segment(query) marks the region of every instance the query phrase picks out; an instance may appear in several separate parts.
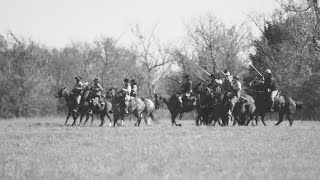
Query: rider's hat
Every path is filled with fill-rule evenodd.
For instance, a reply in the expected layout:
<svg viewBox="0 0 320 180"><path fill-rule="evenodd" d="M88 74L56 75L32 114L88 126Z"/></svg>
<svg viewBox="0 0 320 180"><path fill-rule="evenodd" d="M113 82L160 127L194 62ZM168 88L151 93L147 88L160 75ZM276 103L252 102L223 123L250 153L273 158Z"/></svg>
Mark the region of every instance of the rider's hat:
<svg viewBox="0 0 320 180"><path fill-rule="evenodd" d="M227 76L231 75L230 74L230 72L226 69L224 69L223 73Z"/></svg>
<svg viewBox="0 0 320 180"><path fill-rule="evenodd" d="M96 78L95 77L94 82L98 82L100 81Z"/></svg>
<svg viewBox="0 0 320 180"><path fill-rule="evenodd" d="M136 84L135 80L133 79L132 78L131 83Z"/></svg>
<svg viewBox="0 0 320 180"><path fill-rule="evenodd" d="M189 80L190 79L189 75L185 75L184 78Z"/></svg>
<svg viewBox="0 0 320 180"><path fill-rule="evenodd" d="M239 76L235 75L234 74L233 79L239 80Z"/></svg>
<svg viewBox="0 0 320 180"><path fill-rule="evenodd" d="M266 69L265 73L272 74L270 69Z"/></svg>
<svg viewBox="0 0 320 180"><path fill-rule="evenodd" d="M124 79L125 84L126 83L129 83L129 79L125 78L127 79Z"/></svg>

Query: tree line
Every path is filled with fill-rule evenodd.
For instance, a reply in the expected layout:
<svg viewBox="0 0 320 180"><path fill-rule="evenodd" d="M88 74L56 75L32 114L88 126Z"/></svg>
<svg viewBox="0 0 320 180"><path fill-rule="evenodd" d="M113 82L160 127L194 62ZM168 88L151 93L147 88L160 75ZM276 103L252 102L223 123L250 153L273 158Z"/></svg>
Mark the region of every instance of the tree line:
<svg viewBox="0 0 320 180"><path fill-rule="evenodd" d="M305 0L295 1L289 0L280 2L281 7L277 9L269 19L254 17L249 17L261 31L261 37L254 39L248 25L226 26L211 14L190 20L186 28L186 33L180 44L163 44L157 37L155 31L156 27L150 32L143 32L139 25L130 30L135 40L129 47L120 46L119 39L101 36L92 42L73 42L62 48L50 48L29 38L22 37L12 32L0 35L0 118L6 118L42 116L63 113L65 108L64 100L55 99L54 95L62 87L72 88L75 82L74 77L79 74L86 81L91 82L94 78L98 78L105 89L113 87L121 88L123 78L135 79L139 86L138 96L152 98L154 92L170 95L179 89L180 85L168 78L180 80L185 74L189 74L194 82L203 81L207 82L211 79L205 74L197 69L196 64L216 75L221 69L226 69L242 78L246 93L253 93L246 86L257 74L247 66L251 62L261 73L267 68L271 69L280 87L281 92L289 95L296 99L303 101L306 107L304 110L305 118L311 118L317 116L320 105L320 60L319 56L320 48L320 33L319 28L320 20L318 0Z"/></svg>

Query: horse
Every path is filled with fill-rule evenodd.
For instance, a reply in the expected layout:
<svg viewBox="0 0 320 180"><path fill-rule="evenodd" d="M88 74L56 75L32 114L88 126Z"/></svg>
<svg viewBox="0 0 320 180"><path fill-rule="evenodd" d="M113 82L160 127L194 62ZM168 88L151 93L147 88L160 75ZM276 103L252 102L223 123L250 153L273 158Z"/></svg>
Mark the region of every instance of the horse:
<svg viewBox="0 0 320 180"><path fill-rule="evenodd" d="M72 116L74 120L74 122L77 117L77 113L72 110L75 108L76 104L76 100L74 94L69 90L65 87L61 89L60 89L55 96L57 98L61 98L63 97L65 99L67 108L68 110L67 119L66 117L65 125L66 125L70 116L72 115Z"/></svg>
<svg viewBox="0 0 320 180"><path fill-rule="evenodd" d="M179 94L174 94L168 99L165 98L158 94L154 94L155 104L155 108L158 109L165 104L170 113L171 117L171 122L172 126L182 126L182 125L176 122L176 119L179 114L180 114L180 121L182 118L183 113L188 112L190 112L198 109L198 98L195 97L194 96L192 101L184 97L181 99L187 99L181 102L183 102L182 110L179 106L180 106L179 98L178 100ZM202 89L199 87L203 85L200 83L198 83L192 91L197 93L199 91L197 88ZM197 115L196 122L198 126L199 123L199 119L200 121L201 116L199 116L198 111L196 111Z"/></svg>
<svg viewBox="0 0 320 180"><path fill-rule="evenodd" d="M237 122L238 124L239 125L248 125L251 120L253 126L253 120L255 116L255 112L256 108L254 99L249 95L245 94L244 94L242 95L241 95L238 101L235 105L234 108L233 112L234 116L234 120L233 127ZM256 120L256 126L257 124L257 118Z"/></svg>
<svg viewBox="0 0 320 180"><path fill-rule="evenodd" d="M212 122L210 122L210 117L212 106L213 98L212 93L212 89L208 88L210 87L205 87L203 83L202 82L198 84L195 89L195 94L197 95L198 105L197 109L198 115L196 120L196 124L197 126L202 125L208 125Z"/></svg>
<svg viewBox="0 0 320 180"><path fill-rule="evenodd" d="M224 126L228 126L229 120L229 119L233 119L231 118L228 112L231 106L231 102L230 99L225 92L224 87L220 84L214 81L213 81L211 85L212 87L212 98L213 96L212 110L213 126L218 122L219 125ZM219 120L220 119L222 120L221 124Z"/></svg>
<svg viewBox="0 0 320 180"><path fill-rule="evenodd" d="M93 123L93 116L94 114L98 114L99 115L101 120L101 124L98 126L103 126L105 122L104 117L106 116L109 120L110 121L108 127L110 127L112 126L112 122L111 115L113 113L112 108L112 104L111 102L104 99L103 100L104 104L101 105L97 107L94 107L92 111L92 115L91 126ZM90 115L88 111L84 114L86 115L86 119L84 123L84 126L88 120Z"/></svg>
<svg viewBox="0 0 320 180"><path fill-rule="evenodd" d="M274 125L279 125L283 120L285 114L288 119L290 127L293 123L293 114L298 110L302 108L303 103L295 101L289 96L284 95L280 95L280 91L276 96L274 102L274 112L278 112L279 114L279 119L277 123ZM261 115L261 120L265 126L264 118L266 114L266 113L270 112L271 105L270 96L270 92L268 92L264 90L257 90L255 94L255 100L256 110L255 115L257 119L259 115L260 117Z"/></svg>
<svg viewBox="0 0 320 180"><path fill-rule="evenodd" d="M110 102L103 100L104 101L104 105L99 106L101 107L95 108L93 106L92 99L92 95L90 91L88 84L87 86L85 86L82 94L81 95L81 100L79 105L79 109L78 111L80 115L80 120L79 125L80 125L84 116L86 115L86 119L84 123L85 125L88 120L90 115L89 116L89 112L91 109L93 113L92 115L92 119L91 124L93 123L93 114L99 114L98 115L100 116L101 124L98 126L103 126L105 122L104 118L107 116L110 122L109 125L110 127L112 123L111 114L113 113L112 109L112 105ZM73 125L75 125L76 121L75 120Z"/></svg>
<svg viewBox="0 0 320 180"><path fill-rule="evenodd" d="M115 89L113 89L108 93L112 100L111 101L113 109L114 121L114 126L119 119L121 119L121 125L123 125L123 121L125 114L124 110L124 106L125 104L128 108L129 113L132 113L137 119L136 124L135 122L134 126L140 126L141 120L144 117L145 123L149 126L151 125L149 121L149 119L155 120L154 117L153 113L154 109L154 105L152 101L148 99L136 97L130 97L130 100L124 101L123 96L121 91L117 92L117 94Z"/></svg>

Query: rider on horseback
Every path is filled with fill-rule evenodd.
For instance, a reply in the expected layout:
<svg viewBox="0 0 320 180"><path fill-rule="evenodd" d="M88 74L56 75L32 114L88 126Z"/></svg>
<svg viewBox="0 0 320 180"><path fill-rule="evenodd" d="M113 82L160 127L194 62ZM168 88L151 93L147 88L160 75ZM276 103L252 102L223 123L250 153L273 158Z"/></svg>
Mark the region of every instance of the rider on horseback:
<svg viewBox="0 0 320 180"><path fill-rule="evenodd" d="M213 88L217 85L222 85L223 83L223 81L221 77L220 72L219 74L218 72L216 77L214 74L212 74L209 76L213 79L212 80L209 85L210 88L215 89Z"/></svg>
<svg viewBox="0 0 320 180"><path fill-rule="evenodd" d="M81 77L80 76L76 76L75 79L76 79L76 83L73 87L72 91L74 95L76 102L76 104L73 110L74 112L78 112L76 111L78 110L81 98L81 95L83 91L86 84L83 82Z"/></svg>
<svg viewBox="0 0 320 180"><path fill-rule="evenodd" d="M183 96L187 97L189 99L191 95L192 91L192 82L189 76L190 75L185 75L184 80L181 87L180 92L181 93L179 97L178 98L179 103L179 107L182 111L183 106L183 102L182 100Z"/></svg>
<svg viewBox="0 0 320 180"><path fill-rule="evenodd" d="M272 76L271 70L270 69L266 69L265 74L265 78L264 83L266 87L267 92L270 92L270 101L272 102L271 106L270 111L274 111L274 100L276 96L278 93L278 86L275 80Z"/></svg>
<svg viewBox="0 0 320 180"><path fill-rule="evenodd" d="M123 102L124 111L127 115L129 113L128 108L128 107L125 102L125 101L129 101L130 99L131 87L130 83L128 79L124 79L124 82L123 80L124 87L122 88Z"/></svg>
<svg viewBox="0 0 320 180"><path fill-rule="evenodd" d="M249 87L251 87L254 92L257 93L264 93L266 88L262 77L257 76L256 78L255 76L255 79L249 83Z"/></svg>
<svg viewBox="0 0 320 180"><path fill-rule="evenodd" d="M224 88L226 91L227 92L233 91L232 90L232 81L230 73L226 68L223 72L223 76L225 77L222 82L222 84Z"/></svg>
<svg viewBox="0 0 320 180"><path fill-rule="evenodd" d="M92 94L93 102L92 100L93 108L98 107L96 108L100 108L104 103L101 98L102 93L103 89L99 82L100 81L96 78L95 80L94 78L94 82L93 87L90 88ZM89 112L92 113L92 111Z"/></svg>
<svg viewBox="0 0 320 180"><path fill-rule="evenodd" d="M130 85L131 83L131 89L132 87L130 94L130 96L135 97L136 97L137 93L137 87L136 83L134 79L132 79Z"/></svg>
<svg viewBox="0 0 320 180"><path fill-rule="evenodd" d="M236 75L234 75L232 81L232 90L231 94L232 93L230 98L231 100L231 105L230 112L229 111L230 115L233 111L233 109L236 103L240 97L241 85L240 80L239 82L239 77Z"/></svg>

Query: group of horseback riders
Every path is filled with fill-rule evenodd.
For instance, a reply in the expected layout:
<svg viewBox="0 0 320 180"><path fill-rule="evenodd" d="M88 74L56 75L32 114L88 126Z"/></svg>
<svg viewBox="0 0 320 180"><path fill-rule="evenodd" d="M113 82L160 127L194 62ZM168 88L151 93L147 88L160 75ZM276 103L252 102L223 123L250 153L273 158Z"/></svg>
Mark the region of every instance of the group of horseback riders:
<svg viewBox="0 0 320 180"><path fill-rule="evenodd" d="M78 111L81 99L81 96L84 90L88 87L89 89L90 94L89 95L91 100L90 101L92 108L89 112L89 114L92 114L92 112L95 108L99 108L105 104L103 100L102 95L103 88L99 81L96 77L93 81L93 83L92 87L89 87L90 83L88 82L84 82L80 76L75 76L76 81L75 85L73 87L72 91L74 95L76 102L75 100L75 105L73 111L76 112ZM130 82L129 79L124 79L123 82L123 87L121 91L123 98L123 102L130 99L130 95L132 97L136 97L137 93L137 85L135 80L133 78ZM128 107L125 106L125 103L123 103L124 111L127 115L128 111Z"/></svg>
<svg viewBox="0 0 320 180"><path fill-rule="evenodd" d="M230 99L231 104L229 109L228 114L232 115L233 110L236 103L240 97L241 93L242 85L238 76L237 75L231 76L230 72L226 69L216 76L212 74L209 75L212 79L209 87L217 86L217 85L223 88L226 96ZM90 83L84 82L80 76L75 76L76 82L72 90L74 94L76 102L74 112L77 112L78 110L81 99L81 95L85 88L89 88L92 108L89 112L90 113L96 108L103 106L105 102L103 101L102 96L103 87L102 86L97 78L94 79L92 87L90 87ZM257 76L254 81L250 82L248 85L257 91L266 92L270 93L270 98L269 98L271 106L270 111L274 111L274 100L278 92L278 86L272 74L270 69L266 69L265 76ZM189 75L185 75L184 80L181 84L181 88L178 93L179 108L182 112L184 101L188 101L196 98L192 89L192 81ZM127 78L123 80L123 87L121 91L123 98L123 102L131 100L130 97L137 97L137 84L133 78L130 82ZM128 114L128 107L123 103L123 109L126 114Z"/></svg>
<svg viewBox="0 0 320 180"><path fill-rule="evenodd" d="M224 89L225 94L229 99L231 103L230 108L228 112L229 115L232 115L233 110L235 106L241 95L242 85L238 75L231 76L230 72L226 69L220 72L222 73L216 76L213 74L208 74L212 79L209 85L210 88L214 89L213 85L214 86L219 86ZM269 99L271 104L270 111L274 111L274 100L278 92L278 86L274 78L270 69L266 69L265 76L257 76L254 81L250 82L249 85L252 88L257 91L261 91L265 92L270 95ZM194 92L192 90L192 83L191 79L189 75L185 75L183 83L182 82L181 88L178 94L180 94L178 98L179 103L179 107L182 112L183 106L183 99L188 100L194 96Z"/></svg>

